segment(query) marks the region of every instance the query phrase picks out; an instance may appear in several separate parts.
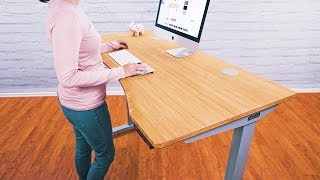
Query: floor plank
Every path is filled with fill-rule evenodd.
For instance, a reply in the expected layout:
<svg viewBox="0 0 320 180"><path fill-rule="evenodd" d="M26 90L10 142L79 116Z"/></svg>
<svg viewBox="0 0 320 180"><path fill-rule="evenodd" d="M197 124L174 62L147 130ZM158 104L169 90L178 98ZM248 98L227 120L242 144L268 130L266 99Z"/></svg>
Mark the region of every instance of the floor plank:
<svg viewBox="0 0 320 180"><path fill-rule="evenodd" d="M0 98L0 179L77 179L76 172L74 168L74 148L75 144L71 126L65 119L61 111L56 97L34 97L30 98ZM282 104L273 112L257 123L243 179L247 180L256 179L320 179L320 93L311 93L309 94L299 94L293 99ZM162 149L149 150L143 141L135 131L125 133L115 136L116 157L105 179L210 179L223 179L226 167L232 135L232 131L230 131L188 144L178 143ZM111 96L107 99L114 127L126 122L127 114L125 96Z"/></svg>

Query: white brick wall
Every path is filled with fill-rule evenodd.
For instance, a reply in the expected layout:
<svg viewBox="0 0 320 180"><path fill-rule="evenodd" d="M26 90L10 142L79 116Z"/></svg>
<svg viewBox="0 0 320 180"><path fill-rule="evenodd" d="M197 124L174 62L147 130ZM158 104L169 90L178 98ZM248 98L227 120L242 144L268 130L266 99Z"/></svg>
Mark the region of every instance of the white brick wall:
<svg viewBox="0 0 320 180"><path fill-rule="evenodd" d="M320 0L212 0L202 38L201 49L219 58L256 74L275 81L281 84L294 89L320 89ZM42 91L55 89L57 82L53 65L51 49L46 40L44 29L46 5L36 0L0 0L0 92L21 92L29 89ZM153 28L158 4L158 0L97 0L93 1L87 0L82 0L82 5L96 26L100 33L110 33L122 31L126 31L128 23L133 20L144 24L148 30Z"/></svg>

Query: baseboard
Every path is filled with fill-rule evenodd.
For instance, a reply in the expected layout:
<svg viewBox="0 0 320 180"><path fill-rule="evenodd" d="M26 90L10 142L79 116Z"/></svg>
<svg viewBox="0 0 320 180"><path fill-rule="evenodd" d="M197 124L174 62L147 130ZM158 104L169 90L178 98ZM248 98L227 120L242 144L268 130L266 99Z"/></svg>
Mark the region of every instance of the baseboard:
<svg viewBox="0 0 320 180"><path fill-rule="evenodd" d="M107 96L116 96L125 95L124 91L107 91Z"/></svg>
<svg viewBox="0 0 320 180"><path fill-rule="evenodd" d="M304 88L306 89L300 88L302 89L296 88L292 88L292 90L298 93L320 93L320 88Z"/></svg>
<svg viewBox="0 0 320 180"><path fill-rule="evenodd" d="M44 97L57 96L57 92L25 92L21 93L0 93L0 97ZM107 96L118 96L125 95L123 91L107 91Z"/></svg>
<svg viewBox="0 0 320 180"><path fill-rule="evenodd" d="M25 92L21 93L0 93L0 97L37 97L52 96L57 96L57 93L55 92Z"/></svg>
<svg viewBox="0 0 320 180"><path fill-rule="evenodd" d="M25 92L21 93L0 93L0 97L44 97L57 96L57 92ZM318 88L309 88L303 89L293 88L292 90L298 93L320 93L320 89ZM107 91L107 96L121 96L126 94L122 91Z"/></svg>

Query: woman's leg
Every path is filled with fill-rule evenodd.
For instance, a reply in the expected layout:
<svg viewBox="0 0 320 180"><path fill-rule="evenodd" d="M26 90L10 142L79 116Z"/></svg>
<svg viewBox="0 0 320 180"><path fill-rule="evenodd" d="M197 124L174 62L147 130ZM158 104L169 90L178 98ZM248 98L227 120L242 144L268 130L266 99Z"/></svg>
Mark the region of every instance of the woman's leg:
<svg viewBox="0 0 320 180"><path fill-rule="evenodd" d="M106 174L114 158L115 151L113 141L112 129L111 120L106 103L105 103L100 106L94 109L86 111L77 111L77 114L73 121L74 126L80 133L84 137L86 141L94 151L95 155L94 161L89 170L87 177L88 180L102 180Z"/></svg>
<svg viewBox="0 0 320 180"><path fill-rule="evenodd" d="M79 125L78 115L79 111L75 111L61 106L63 112L68 121L73 125L74 133L76 141L75 163L76 169L76 170L80 180L85 180L87 179L87 175L91 166L91 155L92 149L88 143L87 142L85 138L78 129L78 128L83 127Z"/></svg>
<svg viewBox="0 0 320 180"><path fill-rule="evenodd" d="M62 108L67 118L72 124L75 130L76 139L80 140L78 143L77 149L79 149L82 155L89 151L89 150L84 147L91 147L94 151L95 155L95 159L88 172L87 177L88 180L102 180L106 174L114 158L115 151L113 141L112 129L111 120L106 102L100 106L94 109L86 111L75 111L68 109L64 107ZM88 161L81 161L81 157L79 160L79 167L80 174L78 171L78 162L76 156L76 162L77 172L81 178L86 171L83 164L87 164ZM84 146L84 141L86 141L89 146Z"/></svg>
<svg viewBox="0 0 320 180"><path fill-rule="evenodd" d="M76 170L80 180L85 180L87 179L87 175L91 166L91 155L92 149L88 143L87 142L85 138L78 129L74 128L74 132L76 140L76 144L75 161Z"/></svg>
<svg viewBox="0 0 320 180"><path fill-rule="evenodd" d="M93 127L92 135L87 139L89 143L93 149L95 154L95 158L87 176L88 180L102 180L106 174L110 166L114 159L115 151L114 147L112 129L111 120L106 102L104 104L95 109L94 110L96 116L97 124L97 128Z"/></svg>

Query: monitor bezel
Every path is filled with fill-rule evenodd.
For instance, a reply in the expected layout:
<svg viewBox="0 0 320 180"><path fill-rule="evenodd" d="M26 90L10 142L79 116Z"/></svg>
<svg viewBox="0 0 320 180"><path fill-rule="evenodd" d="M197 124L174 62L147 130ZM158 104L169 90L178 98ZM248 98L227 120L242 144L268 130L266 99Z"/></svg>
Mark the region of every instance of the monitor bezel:
<svg viewBox="0 0 320 180"><path fill-rule="evenodd" d="M155 26L168 31L176 34L191 40L199 43L200 41L203 29L203 28L207 14L209 5L210 4L210 0L207 0L206 5L202 19L201 25L199 30L198 37L195 37L184 33L168 27L164 26L160 24L158 24L158 20L161 4L162 1L160 0L159 3L159 4Z"/></svg>

